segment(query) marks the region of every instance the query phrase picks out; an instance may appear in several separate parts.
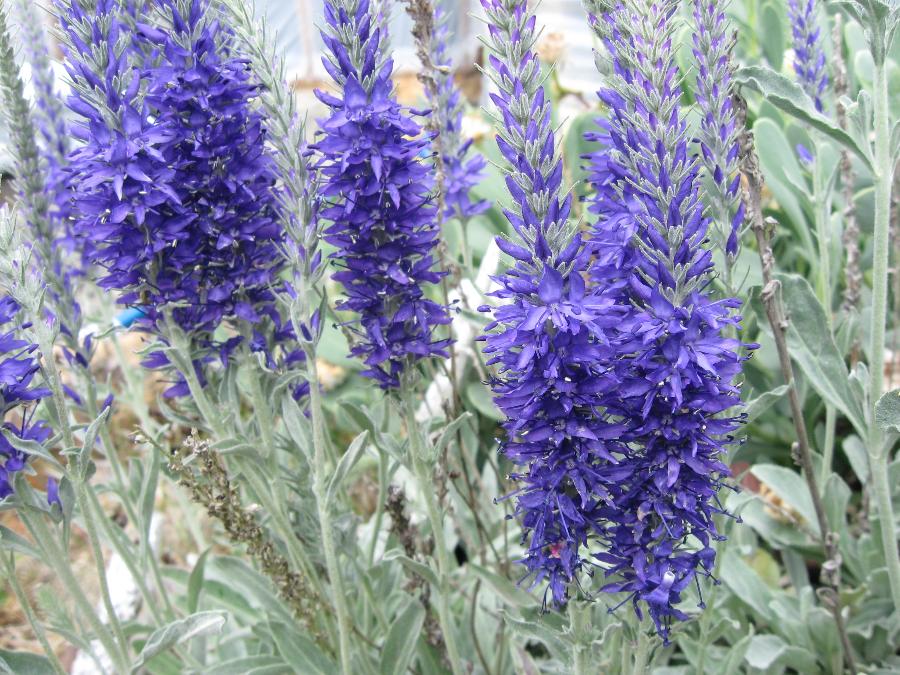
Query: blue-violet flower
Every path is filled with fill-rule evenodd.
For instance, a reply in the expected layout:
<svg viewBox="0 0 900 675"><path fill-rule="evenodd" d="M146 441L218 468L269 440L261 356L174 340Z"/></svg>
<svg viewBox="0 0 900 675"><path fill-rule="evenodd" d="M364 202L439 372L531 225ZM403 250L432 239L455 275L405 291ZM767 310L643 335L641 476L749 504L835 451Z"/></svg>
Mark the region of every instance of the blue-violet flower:
<svg viewBox="0 0 900 675"><path fill-rule="evenodd" d="M167 310L187 333L211 333L223 320L235 318L252 323L273 312L270 286L281 264L277 249L282 233L276 222L275 167L266 152L263 117L252 104L258 92L245 60L232 53L230 36L214 17L206 0L157 0L152 3L157 25L147 23L147 16L125 16L115 3L103 0L91 16L82 10L62 19L69 41L67 69L77 86L68 105L82 118L72 130L84 143L71 154L70 174L76 214L75 233L91 245L92 262L104 269L100 286L123 291L121 303L142 306L151 322L159 322ZM87 22L107 45L105 69L100 75L90 47L79 35L78 26ZM133 22L133 36L125 28Z"/></svg>
<svg viewBox="0 0 900 675"><path fill-rule="evenodd" d="M627 476L616 463L626 448L617 440L623 428L600 415L604 400L618 386L609 363L616 353L608 337L620 320L613 299L586 287L585 276L591 263L592 248L584 245L576 224L570 221L571 195L562 196L562 162L557 154L550 105L541 83L539 59L533 50L536 34L534 13L518 0L481 0L488 20L491 77L499 90L492 95L501 124L496 141L506 162L506 183L514 204L504 212L515 232L515 239L497 238L497 245L514 260L512 267L495 279L501 288L493 294L499 305L480 309L494 314L481 339L496 371L490 382L496 404L506 417L501 451L517 466L516 514L522 520L526 550L522 563L534 585L545 582L554 605L567 601L570 585L594 567L588 543L608 517L616 483Z"/></svg>
<svg viewBox="0 0 900 675"><path fill-rule="evenodd" d="M613 280L622 290L621 306L630 310L625 324L630 337L619 345L617 402L609 407L627 428L620 438L630 447L619 467L626 471L614 501L615 513L603 529L604 551L595 555L612 579L603 590L625 593L639 615L646 609L666 642L672 621L687 618L678 607L684 589L700 575L711 575L715 552L710 542L721 537L712 516L724 512L716 497L728 469L720 458L740 421L729 412L741 401L733 381L741 367L738 341L724 337L725 330L739 321L732 313L740 304L734 299L716 300L709 295L712 256L706 245L708 224L700 198L697 157L690 155L686 125L680 108L681 84L674 56L675 15L679 6L678 0L625 1L612 5L601 0L586 0L591 25L609 53L614 65L599 96L607 107L605 159L609 167L609 185L619 191L633 221L628 284L619 284L624 267L613 270ZM603 279L594 274L594 282L603 286Z"/></svg>
<svg viewBox="0 0 900 675"><path fill-rule="evenodd" d="M792 31L794 56L793 67L800 84L814 102L817 110L823 111L822 95L828 83L826 68L826 59L820 39L820 30L816 25L818 0L788 0L788 16Z"/></svg>
<svg viewBox="0 0 900 675"><path fill-rule="evenodd" d="M711 182L711 188L705 191L707 205L726 256L727 273L730 278L731 265L738 254L741 230L744 220L744 207L740 193L740 175L738 168L740 144L733 100L733 66L731 60L733 38L728 33L727 4L711 0L693 0L693 13L696 29L693 40L693 54L698 67L696 97L701 115L699 138L702 161Z"/></svg>
<svg viewBox="0 0 900 675"><path fill-rule="evenodd" d="M33 420L33 409L29 410L28 406L50 395L49 389L35 385L33 376L41 370L36 352L37 346L17 337L17 330L23 327L16 324L19 307L15 301L7 295L0 298L0 403L2 407L2 433L0 437L0 501L13 493L13 475L24 469L29 457L11 443L8 437L13 436L24 441L44 442L51 436L51 430L44 422Z"/></svg>
<svg viewBox="0 0 900 675"><path fill-rule="evenodd" d="M435 248L439 234L431 194L430 166L419 158L430 141L394 97L391 76L394 64L387 53L386 39L374 6L367 0L326 0L323 37L327 50L322 63L341 91L338 96L319 91L317 95L331 112L321 123L321 136L311 148L321 155L318 165L322 181L320 218L332 223L325 228L325 239L337 248L332 258L342 269L333 276L344 286L346 295L337 308L359 316L352 329L358 340L351 352L365 362L364 374L375 379L384 389L399 387L401 374L418 360L434 355L446 356L449 340L436 337L436 328L450 322L447 308L425 296L425 287L438 283L443 274L435 270Z"/></svg>

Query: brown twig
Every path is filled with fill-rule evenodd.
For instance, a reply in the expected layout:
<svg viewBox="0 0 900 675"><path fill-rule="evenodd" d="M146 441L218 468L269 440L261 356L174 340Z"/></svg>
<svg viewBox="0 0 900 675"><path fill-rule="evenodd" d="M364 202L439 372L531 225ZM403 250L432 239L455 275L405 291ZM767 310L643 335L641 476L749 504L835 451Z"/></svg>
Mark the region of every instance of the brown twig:
<svg viewBox="0 0 900 675"><path fill-rule="evenodd" d="M437 106L427 118L424 125L431 138L435 176L436 226L441 233L438 248L442 268L448 272L441 278L441 290L445 306L450 306L449 276L462 277L455 260L451 259L448 246L442 232L445 207L446 174L444 158L445 154L443 131L446 126L446 111ZM440 97L439 74L448 70L434 62L435 10L432 0L406 0L406 10L413 22L412 33L422 68L417 77L424 87L430 101L437 102ZM452 390L452 408L448 413L448 421L458 415L460 399L457 366L457 356L455 346L450 347L450 365L448 377ZM443 508L447 491L447 477L452 473L448 468L446 449L438 459L435 480L438 490L439 505Z"/></svg>
<svg viewBox="0 0 900 675"><path fill-rule="evenodd" d="M286 558L279 553L266 531L258 522L254 514L242 504L239 489L232 483L219 454L209 446L209 442L193 435L186 439L182 449L174 449L168 465L179 478L179 484L190 492L192 500L206 508L209 515L221 522L230 541L245 544L250 555L259 565L261 570L273 583L278 593L292 609L299 622L321 642L322 637L316 630L316 618L323 610L323 603L304 575L292 570Z"/></svg>
<svg viewBox="0 0 900 675"><path fill-rule="evenodd" d="M388 495L385 505L385 510L391 520L390 532L396 537L408 558L415 560L421 560L419 553L419 535L418 528L412 524L406 512L406 496L402 489L393 485L388 488ZM426 641L440 653L443 661L447 661L446 648L439 622L430 603L430 587L426 580L417 574L410 572L409 577L405 590L412 594L418 593L419 600L426 612L424 631Z"/></svg>
<svg viewBox="0 0 900 675"><path fill-rule="evenodd" d="M815 511L821 541L826 559L822 566L822 580L827 586L817 590L824 605L830 609L838 631L846 664L851 673L857 673L852 649L843 618L839 593L841 561L837 534L830 530L824 505L817 481L812 459L812 453L801 403L797 390L787 340L788 320L782 303L780 282L774 276L775 261L771 241L776 223L773 219L764 219L762 209L762 196L764 181L755 149L753 133L745 128L741 137L741 169L744 179L743 197L750 226L755 235L762 264L763 286L761 297L774 338L783 377L788 387L788 396L797 440L792 447L792 458L800 466L808 487ZM737 98L741 107L745 107L744 100Z"/></svg>
<svg viewBox="0 0 900 675"><path fill-rule="evenodd" d="M416 43L417 55L423 67L417 77L425 88L431 101L437 101L439 97L438 73L446 69L434 62L433 57L434 50L435 16L434 6L431 0L406 0L406 10L413 22L412 34ZM446 180L443 157L444 158L442 133L444 111L436 110L426 118L425 127L433 136L432 145L434 152L435 174L435 184L437 200L437 222L439 227L443 221L444 203L444 188Z"/></svg>

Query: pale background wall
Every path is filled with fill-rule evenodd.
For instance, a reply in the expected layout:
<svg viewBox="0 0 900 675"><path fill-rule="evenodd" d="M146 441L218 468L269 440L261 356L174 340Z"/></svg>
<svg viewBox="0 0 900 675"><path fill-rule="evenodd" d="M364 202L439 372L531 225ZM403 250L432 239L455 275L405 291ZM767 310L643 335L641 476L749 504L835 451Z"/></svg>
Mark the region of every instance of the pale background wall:
<svg viewBox="0 0 900 675"><path fill-rule="evenodd" d="M279 45L285 55L289 73L297 79L319 79L325 76L320 60L321 41L315 26L320 14L321 0L257 0L258 14L267 16L270 26L279 31ZM580 0L543 0L538 9L538 20L546 26L545 33L562 33L567 56L560 69L565 86L579 90L592 88L593 59L592 54L593 42ZM479 44L478 35L484 31L479 0L457 0L452 9L457 38L452 45L453 57L458 66L465 67L474 61ZM393 0L391 27L391 37L395 52L395 59L399 70L414 70L418 67L409 30L411 21L406 14L402 0Z"/></svg>
<svg viewBox="0 0 900 675"><path fill-rule="evenodd" d="M297 83L302 105L310 105L313 119L319 113L309 88L323 85L327 76L321 64L322 43L317 26L320 20L322 0L256 0L257 14L266 20L271 30L278 35L277 44L285 58L288 78ZM543 36L563 45L565 55L558 65L561 83L569 90L592 93L597 87L592 54L594 42L586 21L580 0L543 0L538 7L538 21L545 26ZM480 44L478 37L484 30L479 0L456 0L451 9L456 36L451 45L451 53L457 68L469 71L478 57ZM411 76L419 67L410 33L411 23L402 0L386 0L393 3L390 28L398 74ZM8 150L8 135L4 122L0 118L0 173L11 170L11 160ZM28 73L26 68L22 73L27 81ZM16 27L13 23L13 37L16 38ZM43 5L46 0L34 0Z"/></svg>

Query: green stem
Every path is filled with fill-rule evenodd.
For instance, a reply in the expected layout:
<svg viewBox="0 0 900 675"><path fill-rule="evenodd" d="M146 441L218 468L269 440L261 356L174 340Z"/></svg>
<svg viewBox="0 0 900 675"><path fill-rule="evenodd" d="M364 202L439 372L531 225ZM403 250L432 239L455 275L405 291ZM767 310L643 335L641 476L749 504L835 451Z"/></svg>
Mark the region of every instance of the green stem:
<svg viewBox="0 0 900 675"><path fill-rule="evenodd" d="M121 491L121 500L129 521L133 523L138 523L137 515L133 505L127 497L129 487L126 478L124 468L118 456L117 448L112 439L109 429L108 424L104 423L100 428L99 433L106 457L112 467L116 482ZM96 419L99 415L97 404L97 394L96 385L90 371L86 368L78 368L83 389L86 393L86 411L90 419Z"/></svg>
<svg viewBox="0 0 900 675"><path fill-rule="evenodd" d="M265 400L258 370L251 357L249 367L250 389L254 415L257 419L260 433L263 443L261 455L265 458L273 457L275 446L273 432L274 424L270 408L271 404Z"/></svg>
<svg viewBox="0 0 900 675"><path fill-rule="evenodd" d="M465 276L469 278L474 279L476 275L476 271L474 268L474 263L471 252L467 230L468 222L460 220L461 236L461 245L463 260L463 264L465 268Z"/></svg>
<svg viewBox="0 0 900 675"><path fill-rule="evenodd" d="M340 661L343 675L353 675L350 641L351 626L346 594L335 545L330 510L330 505L327 501L327 477L329 470L326 452L326 443L321 394L319 387L317 364L315 356L309 349L306 360L310 389L310 411L313 427L314 453L314 484L313 489L316 501L327 573L331 586L333 602L337 617Z"/></svg>
<svg viewBox="0 0 900 675"><path fill-rule="evenodd" d="M101 526L110 544L122 559L132 576L140 592L154 619L158 623L163 623L163 618L139 571L138 567L133 557L120 540L112 529L114 526L108 518L100 518ZM89 491L90 504L96 513L103 515L103 509L95 492Z"/></svg>
<svg viewBox="0 0 900 675"><path fill-rule="evenodd" d="M101 598L107 614L107 620L112 629L125 661L129 663L128 644L121 623L113 605L108 584L105 560L100 543L95 520L95 515L88 504L85 494L91 490L84 482L74 484L77 505L82 514L83 520L94 560L101 593Z"/></svg>
<svg viewBox="0 0 900 675"><path fill-rule="evenodd" d="M833 461L835 446L837 415L836 408L832 405L826 405L825 434L823 449L823 457L821 482L824 491L827 480L831 473Z"/></svg>
<svg viewBox="0 0 900 675"><path fill-rule="evenodd" d="M705 609L701 615L699 622L700 633L699 648L699 653L696 670L698 675L704 675L707 652L707 647L709 643L708 636L712 627L711 622L714 615L714 609L719 586L714 584L709 590L705 605ZM723 557L723 547L727 540L714 540L715 559L713 573L713 578L718 579ZM725 537L729 535L731 518L720 518L725 522L721 524L720 531Z"/></svg>
<svg viewBox="0 0 900 675"><path fill-rule="evenodd" d="M815 204L815 222L819 259L818 296L824 310L829 331L833 335L834 327L832 293L831 254L831 200L825 198L824 166L821 161L823 151L822 144L817 141L817 160L813 170L813 197ZM821 482L823 486L831 472L834 453L837 416L835 406L826 402L825 438L822 450L823 460Z"/></svg>
<svg viewBox="0 0 900 675"><path fill-rule="evenodd" d="M38 333L40 352L46 356L42 361L42 366L47 384L51 391L53 403L61 429L64 445L68 448L77 447L71 425L68 422L68 411L65 401L65 396L60 377L54 358L54 342L48 328L43 327Z"/></svg>
<svg viewBox="0 0 900 675"><path fill-rule="evenodd" d="M873 295L870 354L870 430L868 448L873 487L880 525L885 558L895 610L900 611L900 556L898 552L890 487L888 479L888 454L881 429L875 424L874 407L883 392L884 382L885 341L887 315L887 298L892 177L893 169L891 154L889 120L890 114L886 65L882 62L875 65L874 79L875 157L875 195Z"/></svg>
<svg viewBox="0 0 900 675"><path fill-rule="evenodd" d="M577 601L571 601L569 607L570 628L574 643L572 648L573 660L573 675L589 675L591 663L590 633L591 627L591 611L588 605L581 606Z"/></svg>
<svg viewBox="0 0 900 675"><path fill-rule="evenodd" d="M129 486L126 479L124 468L119 460L117 447L113 440L108 424L104 423L100 427L99 433L106 457L112 466L119 489L119 493L129 521L136 525L140 523L134 506L128 498ZM159 595L165 605L167 617L171 620L175 618L175 609L166 591L162 581L160 569L154 552L150 549L148 557L149 566ZM87 392L87 411L90 418L95 419L100 415L96 403L97 395L95 383L86 369L80 369ZM103 514L102 508L97 508L98 513ZM119 551L124 560L126 556ZM136 582L138 578L133 572Z"/></svg>
<svg viewBox="0 0 900 675"><path fill-rule="evenodd" d="M373 523L373 531L368 553L368 560L370 568L374 563L375 553L382 524L384 509L384 502L386 498L387 490L388 473L387 466L388 461L384 452L379 451L378 464L378 477L379 481L378 492L378 498Z"/></svg>
<svg viewBox="0 0 900 675"><path fill-rule="evenodd" d="M103 623L82 589L82 582L76 578L70 566L68 555L60 546L58 534L50 530L40 515L35 516L23 508L19 513L35 540L43 550L45 560L53 569L84 618L90 625L96 638L105 650L117 672L130 672L130 661L124 651L124 647L118 644L107 626ZM105 578L105 571L100 577Z"/></svg>
<svg viewBox="0 0 900 675"><path fill-rule="evenodd" d="M438 571L438 615L452 671L456 675L462 675L464 671L455 633L449 601L449 580L450 564L442 518L436 499L433 477L424 458L425 453L423 440L415 416L416 405L414 388L410 386L403 386L403 407L410 444L411 461L420 492L425 502L427 513L435 544Z"/></svg>
<svg viewBox="0 0 900 675"><path fill-rule="evenodd" d="M830 330L833 324L831 294L832 283L831 264L830 200L825 199L825 186L822 173L825 169L818 159L813 169L813 198L815 202L815 223L819 262L818 269L819 273L817 282L819 299L823 307ZM822 146L818 144L817 156L822 157Z"/></svg>
<svg viewBox="0 0 900 675"><path fill-rule="evenodd" d="M128 570L145 604L149 609L157 626L161 626L176 617L173 608L167 617L162 614L130 550L122 541L122 534L114 531L115 526L109 518L104 517L104 512L96 493L92 490L88 490L87 493L90 499L90 505L98 516L101 527L113 548L122 559ZM195 667L200 668L202 665L188 653L182 649L176 647L172 650L181 658ZM167 599L167 595L157 566L157 573L154 577L155 584L159 595Z"/></svg>
<svg viewBox="0 0 900 675"><path fill-rule="evenodd" d="M84 494L88 487L80 478L74 477L73 482L77 504L82 513L85 527L95 561L102 599L114 637L105 630L97 634L109 657L120 669L130 664L127 641L110 599L104 559L100 545L93 516L85 503ZM53 354L53 335L45 325L38 332L41 353L46 355L42 364L47 384L50 388L65 447L76 448L76 442L69 420L62 381ZM67 553L50 534L42 520L39 516L31 520L33 524L45 531L44 535L51 539L43 544L55 550L52 561L73 597L80 588L69 566ZM92 608L87 616L90 622L92 616L99 625L103 625ZM86 456L82 461L88 461L91 449L87 449ZM90 604L82 593L81 597L89 608ZM93 625L95 633L98 625Z"/></svg>
<svg viewBox="0 0 900 675"><path fill-rule="evenodd" d="M637 644L634 652L634 656L632 670L633 675L646 675L649 671L650 639L644 630L643 631L639 624L637 632Z"/></svg>
<svg viewBox="0 0 900 675"><path fill-rule="evenodd" d="M17 579L12 554L8 557L3 556L8 581L13 590L18 602L43 649L56 675L66 675L66 671L63 667L48 640L43 625L39 622L29 599Z"/></svg>

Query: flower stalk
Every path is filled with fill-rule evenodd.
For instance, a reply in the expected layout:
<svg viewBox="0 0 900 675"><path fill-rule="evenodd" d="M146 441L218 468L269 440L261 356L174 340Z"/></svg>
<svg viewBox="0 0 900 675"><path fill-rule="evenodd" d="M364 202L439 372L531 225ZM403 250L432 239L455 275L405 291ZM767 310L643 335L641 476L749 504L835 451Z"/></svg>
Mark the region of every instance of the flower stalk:
<svg viewBox="0 0 900 675"><path fill-rule="evenodd" d="M14 553L1 555L6 579L11 588L18 602L48 659L53 670L56 675L67 675L67 671L63 667L55 651L50 644L42 623L38 620L31 602L18 580L16 574Z"/></svg>
<svg viewBox="0 0 900 675"><path fill-rule="evenodd" d="M891 196L894 168L890 144L882 140L890 137L890 118L889 89L886 63L876 58L874 70L874 130L877 141L874 145L874 190L875 206L873 256L873 302L870 332L871 340L869 352L870 362L869 418L870 428L868 447L872 484L882 537L885 558L895 610L900 611L900 554L897 547L894 512L891 497L891 487L888 476L889 453L882 430L875 422L875 406L883 393L885 361L890 241Z"/></svg>
<svg viewBox="0 0 900 675"><path fill-rule="evenodd" d="M432 467L426 458L426 449L421 430L415 416L417 405L414 386L407 381L401 392L403 411L409 442L410 460L426 510L433 537L437 564L438 585L437 592L438 615L450 666L454 675L461 675L465 672L457 642L453 615L450 608L450 573L451 565L446 543L446 538L441 511L435 494Z"/></svg>
<svg viewBox="0 0 900 675"><path fill-rule="evenodd" d="M327 497L327 478L330 474L327 456L324 420L317 364L315 354L310 351L307 355L307 371L310 388L310 413L313 427L314 461L313 471L314 475L313 493L315 497L327 573L331 586L333 604L336 612L339 643L339 655L343 675L352 675L352 653L350 639L352 629L346 593L335 545L331 512Z"/></svg>
<svg viewBox="0 0 900 675"><path fill-rule="evenodd" d="M592 642L591 607L589 603L570 602L568 609L570 628L573 640L572 651L573 662L572 662L573 675L589 675L592 671L592 653L591 646Z"/></svg>
<svg viewBox="0 0 900 675"><path fill-rule="evenodd" d="M59 543L60 537L48 527L42 514L35 513L26 508L19 511L19 515L44 554L43 559L49 563L72 598L78 611L91 627L94 633L93 637L99 641L113 665L116 673L129 672L131 663L126 650L126 644L119 643L115 635L110 631L110 627L103 623L83 590L82 582L74 575L67 553ZM92 515L84 513L85 520L89 520ZM112 621L114 615L109 615Z"/></svg>

